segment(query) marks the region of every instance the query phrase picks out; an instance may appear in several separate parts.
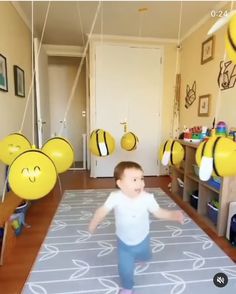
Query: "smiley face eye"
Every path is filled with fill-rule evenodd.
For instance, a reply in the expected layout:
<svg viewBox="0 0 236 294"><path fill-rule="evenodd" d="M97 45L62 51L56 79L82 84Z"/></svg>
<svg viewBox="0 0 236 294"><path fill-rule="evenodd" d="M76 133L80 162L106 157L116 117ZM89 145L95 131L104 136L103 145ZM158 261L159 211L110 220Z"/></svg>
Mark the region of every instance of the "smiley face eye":
<svg viewBox="0 0 236 294"><path fill-rule="evenodd" d="M41 171L40 167L39 166L35 166L34 169L34 174L36 177L40 175Z"/></svg>
<svg viewBox="0 0 236 294"><path fill-rule="evenodd" d="M21 148L19 145L9 144L9 153L12 154L19 151Z"/></svg>
<svg viewBox="0 0 236 294"><path fill-rule="evenodd" d="M23 168L21 172L25 177L38 177L40 175L41 171L40 167L39 166L35 166L33 170L31 170L28 168Z"/></svg>
<svg viewBox="0 0 236 294"><path fill-rule="evenodd" d="M27 168L23 168L21 172L25 177L29 177L30 176L29 169Z"/></svg>

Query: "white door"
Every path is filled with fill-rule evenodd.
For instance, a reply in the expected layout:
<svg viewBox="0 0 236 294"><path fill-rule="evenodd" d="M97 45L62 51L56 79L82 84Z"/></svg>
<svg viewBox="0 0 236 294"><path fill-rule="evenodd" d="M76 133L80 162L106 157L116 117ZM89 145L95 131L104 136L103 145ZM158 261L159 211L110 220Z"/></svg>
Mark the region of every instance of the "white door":
<svg viewBox="0 0 236 294"><path fill-rule="evenodd" d="M50 138L50 109L49 96L48 73L48 57L43 47L39 48L39 42L36 37L34 40L34 48L35 70L36 100L36 104L38 135L38 144L40 149L44 142Z"/></svg>
<svg viewBox="0 0 236 294"><path fill-rule="evenodd" d="M159 168L157 160L161 134L161 119L160 115L162 91L162 74L161 57L162 53L160 48L149 48L133 47L126 45L117 45L97 44L95 50L95 100L94 105L95 111L91 112L95 116L91 121L92 130L97 128L101 128L111 133L116 141L116 149L114 153L107 157L96 157L92 155L91 162L91 175L95 177L100 177L113 176L113 170L115 165L119 162L125 160L130 160L135 161L142 165L145 175L155 175L159 174ZM125 151L120 146L120 140L124 132L122 122L127 121L128 126L128 130L133 132L138 136L139 140L138 148L134 151Z"/></svg>

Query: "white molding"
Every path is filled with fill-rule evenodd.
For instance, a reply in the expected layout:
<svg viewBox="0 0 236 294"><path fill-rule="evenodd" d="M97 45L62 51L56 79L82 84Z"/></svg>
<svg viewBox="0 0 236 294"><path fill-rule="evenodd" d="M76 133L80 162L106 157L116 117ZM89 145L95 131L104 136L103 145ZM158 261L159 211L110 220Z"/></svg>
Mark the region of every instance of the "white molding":
<svg viewBox="0 0 236 294"><path fill-rule="evenodd" d="M26 16L24 12L20 6L18 2L19 1L11 1L11 3L16 10L17 12L24 22L31 32L31 21L30 23Z"/></svg>
<svg viewBox="0 0 236 294"><path fill-rule="evenodd" d="M211 18L212 18L210 14L211 13L209 13L204 16L203 17L199 22L189 29L189 31L181 38L180 43L182 42L196 31L206 22ZM227 3L220 1L222 2L220 2L212 9L210 10L219 10L224 7L226 8Z"/></svg>
<svg viewBox="0 0 236 294"><path fill-rule="evenodd" d="M91 36L91 40L94 41L99 41L102 43L103 41L107 41L122 42L122 43L127 42L132 42L143 44L148 44L146 43L153 44L160 44L166 43L177 44L177 39L156 38L150 38L130 36L116 35L108 35L94 34Z"/></svg>
<svg viewBox="0 0 236 294"><path fill-rule="evenodd" d="M43 44L43 46L48 56L55 56L74 57L82 57L83 55L84 48L80 46L73 46L63 45L59 45Z"/></svg>

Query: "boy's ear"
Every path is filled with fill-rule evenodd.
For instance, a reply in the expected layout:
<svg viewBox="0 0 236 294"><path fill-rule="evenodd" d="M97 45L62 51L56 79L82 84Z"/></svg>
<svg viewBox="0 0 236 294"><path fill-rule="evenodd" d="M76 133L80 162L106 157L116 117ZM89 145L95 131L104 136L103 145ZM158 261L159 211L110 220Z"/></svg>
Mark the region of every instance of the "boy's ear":
<svg viewBox="0 0 236 294"><path fill-rule="evenodd" d="M120 187L120 180L119 178L116 182L116 185L119 189Z"/></svg>

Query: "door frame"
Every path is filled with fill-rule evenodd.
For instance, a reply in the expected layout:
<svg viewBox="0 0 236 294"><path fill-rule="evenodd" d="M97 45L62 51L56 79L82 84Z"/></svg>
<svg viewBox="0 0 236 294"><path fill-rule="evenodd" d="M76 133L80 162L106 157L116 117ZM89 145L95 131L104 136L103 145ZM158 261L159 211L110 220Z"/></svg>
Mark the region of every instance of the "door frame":
<svg viewBox="0 0 236 294"><path fill-rule="evenodd" d="M82 168L74 167L69 168L72 170L87 170L90 164L90 159L88 156L89 152L88 151L88 147L89 129L89 123L88 125L90 115L89 110L90 110L89 105L88 82L89 84L88 66L87 55L84 61L85 65L86 77L86 86L85 84L86 90L85 88L86 94L86 134L83 134L83 167ZM83 57L83 54L84 48L79 46L72 46L54 45L42 44L43 49L44 49L47 56L50 57ZM42 137L40 142L39 136L41 135L40 129L41 130L39 126L37 128L37 137L40 143L41 142L42 142ZM37 102L36 109L36 113L41 110L40 109L40 104L38 100ZM35 66L39 67L38 66L37 52L35 52ZM36 78L35 77L35 81L36 87L38 82ZM37 122L38 122L39 125L39 119ZM85 163L84 161L85 159L86 161Z"/></svg>

